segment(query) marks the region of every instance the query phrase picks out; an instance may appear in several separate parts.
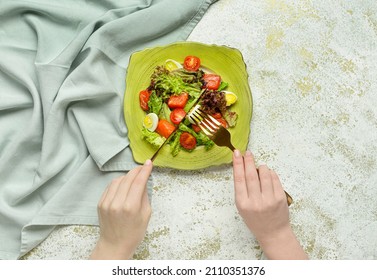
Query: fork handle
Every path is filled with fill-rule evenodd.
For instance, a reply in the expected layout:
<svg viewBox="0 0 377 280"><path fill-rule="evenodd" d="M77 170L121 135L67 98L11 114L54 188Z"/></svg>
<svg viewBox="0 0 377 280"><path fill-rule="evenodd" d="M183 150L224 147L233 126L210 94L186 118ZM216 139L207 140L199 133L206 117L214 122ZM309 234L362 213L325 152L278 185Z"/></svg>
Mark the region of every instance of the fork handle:
<svg viewBox="0 0 377 280"><path fill-rule="evenodd" d="M285 190L286 199L287 197L287 203L289 207L293 202L293 199Z"/></svg>

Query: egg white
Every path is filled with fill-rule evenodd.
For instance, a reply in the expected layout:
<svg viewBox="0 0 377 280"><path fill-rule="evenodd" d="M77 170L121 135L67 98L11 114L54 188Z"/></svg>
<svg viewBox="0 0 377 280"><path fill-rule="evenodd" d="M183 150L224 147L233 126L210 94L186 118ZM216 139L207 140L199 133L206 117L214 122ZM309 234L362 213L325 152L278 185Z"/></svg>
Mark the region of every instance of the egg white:
<svg viewBox="0 0 377 280"><path fill-rule="evenodd" d="M143 126L147 129L152 132L156 130L158 123L159 119L156 113L150 113L146 115L143 121Z"/></svg>

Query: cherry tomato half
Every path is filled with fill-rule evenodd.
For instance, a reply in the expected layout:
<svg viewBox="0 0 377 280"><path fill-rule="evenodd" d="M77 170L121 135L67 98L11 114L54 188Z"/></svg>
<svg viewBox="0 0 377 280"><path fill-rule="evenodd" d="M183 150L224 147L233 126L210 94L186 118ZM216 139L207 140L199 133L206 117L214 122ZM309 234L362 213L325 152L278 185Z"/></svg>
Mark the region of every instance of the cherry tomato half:
<svg viewBox="0 0 377 280"><path fill-rule="evenodd" d="M184 108L187 102L189 97L188 93L184 92L179 95L174 95L170 96L169 100L168 101L168 107L173 109L176 108Z"/></svg>
<svg viewBox="0 0 377 280"><path fill-rule="evenodd" d="M222 114L219 112L215 112L217 113L213 113L212 115L215 119L219 119L222 118Z"/></svg>
<svg viewBox="0 0 377 280"><path fill-rule="evenodd" d="M195 56L188 56L184 59L183 66L184 68L189 71L197 71L199 68L201 63L199 58Z"/></svg>
<svg viewBox="0 0 377 280"><path fill-rule="evenodd" d="M171 135L170 134L174 132L176 127L168 121L164 119L160 119L162 120L159 120L156 130L157 133L162 136L166 138L167 138Z"/></svg>
<svg viewBox="0 0 377 280"><path fill-rule="evenodd" d="M170 120L175 124L179 124L186 115L186 113L184 109L180 108L175 108L170 114Z"/></svg>
<svg viewBox="0 0 377 280"><path fill-rule="evenodd" d="M226 120L223 118L221 113L218 112L211 115L217 120L218 121L219 121L224 128L228 128L228 124Z"/></svg>
<svg viewBox="0 0 377 280"><path fill-rule="evenodd" d="M148 102L151 94L152 93L148 90L144 90L140 91L139 95L140 107L145 111L149 110Z"/></svg>
<svg viewBox="0 0 377 280"><path fill-rule="evenodd" d="M180 143L183 148L190 150L195 149L196 145L197 142L195 137L191 134L187 132L183 132L180 136Z"/></svg>
<svg viewBox="0 0 377 280"><path fill-rule="evenodd" d="M215 120L219 121L224 128L228 128L228 124L226 120L224 118L220 118Z"/></svg>
<svg viewBox="0 0 377 280"><path fill-rule="evenodd" d="M203 75L204 83L205 81L204 87L210 90L217 90L219 87L221 83L221 76L214 74L209 74L207 73Z"/></svg>
<svg viewBox="0 0 377 280"><path fill-rule="evenodd" d="M192 124L192 129L197 133L198 133L202 130L201 129L198 125Z"/></svg>

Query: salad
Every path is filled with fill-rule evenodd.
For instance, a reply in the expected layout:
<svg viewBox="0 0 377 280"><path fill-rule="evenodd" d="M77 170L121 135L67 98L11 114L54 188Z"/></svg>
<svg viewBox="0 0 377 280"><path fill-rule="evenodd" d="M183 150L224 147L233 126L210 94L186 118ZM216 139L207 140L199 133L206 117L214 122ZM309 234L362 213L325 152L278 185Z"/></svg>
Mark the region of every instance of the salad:
<svg viewBox="0 0 377 280"><path fill-rule="evenodd" d="M237 113L231 110L231 106L237 101L237 96L232 92L226 90L229 84L222 80L221 76L208 70L201 65L200 57L189 55L184 58L183 64L171 59L166 60L164 65L157 66L151 76L149 86L139 92L139 100L141 109L146 112L142 127L142 138L157 148L161 146L164 142L175 130L176 132L169 140L171 154L175 156L182 150L190 152L199 147L202 146L207 150L211 149L214 145L213 141L206 136L196 124L190 122L185 118L186 114L200 97L199 103L203 111L215 117L225 128L234 127L238 117Z"/></svg>

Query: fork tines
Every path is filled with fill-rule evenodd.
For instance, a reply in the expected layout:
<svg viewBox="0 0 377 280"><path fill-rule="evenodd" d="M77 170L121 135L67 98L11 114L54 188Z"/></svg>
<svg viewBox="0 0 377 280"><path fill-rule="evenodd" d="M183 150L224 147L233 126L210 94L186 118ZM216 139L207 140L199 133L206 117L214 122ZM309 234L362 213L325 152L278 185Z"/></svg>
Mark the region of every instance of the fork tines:
<svg viewBox="0 0 377 280"><path fill-rule="evenodd" d="M210 136L214 134L218 130L221 125L221 123L215 119L215 118L208 114L207 114L200 109L200 105L196 105L193 109L189 115L189 118L197 124L207 136Z"/></svg>

